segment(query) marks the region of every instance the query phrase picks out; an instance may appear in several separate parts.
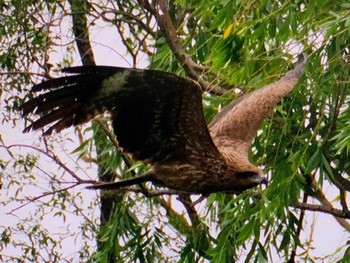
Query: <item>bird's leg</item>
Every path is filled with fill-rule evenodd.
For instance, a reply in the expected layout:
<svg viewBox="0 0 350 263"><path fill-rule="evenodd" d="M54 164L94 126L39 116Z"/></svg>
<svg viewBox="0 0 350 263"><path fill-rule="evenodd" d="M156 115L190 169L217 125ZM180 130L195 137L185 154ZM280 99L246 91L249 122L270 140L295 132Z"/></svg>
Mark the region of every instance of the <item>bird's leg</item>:
<svg viewBox="0 0 350 263"><path fill-rule="evenodd" d="M132 178L119 181L115 182L99 182L90 186L86 187L88 189L106 189L104 190L111 189L118 189L124 187L130 186L143 183L149 181L151 181L152 177L152 173L145 173L145 174Z"/></svg>

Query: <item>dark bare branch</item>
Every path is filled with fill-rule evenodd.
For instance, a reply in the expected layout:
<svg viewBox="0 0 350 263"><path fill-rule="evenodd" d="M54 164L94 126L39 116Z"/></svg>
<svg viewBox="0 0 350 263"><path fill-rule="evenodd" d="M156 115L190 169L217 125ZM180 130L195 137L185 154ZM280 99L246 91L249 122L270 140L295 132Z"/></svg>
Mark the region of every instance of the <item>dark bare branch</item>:
<svg viewBox="0 0 350 263"><path fill-rule="evenodd" d="M158 5L159 9L153 6L146 0L138 0L139 4L144 8L154 15L156 19L160 29L165 39L168 44L174 55L178 60L190 78L191 78L199 83L203 91L208 91L215 94L221 95L227 91L222 88L212 84L202 79L202 77L196 72L198 69L203 70L203 67L194 62L192 59L184 50L177 35L177 32L173 24L164 1L158 1Z"/></svg>
<svg viewBox="0 0 350 263"><path fill-rule="evenodd" d="M333 216L340 219L350 219L350 213L346 212L342 211L344 210L337 209L332 206L318 205L314 204L310 204L299 202L296 204L290 206L304 210L312 211L316 212L320 212L332 215Z"/></svg>
<svg viewBox="0 0 350 263"><path fill-rule="evenodd" d="M89 35L89 31L86 14L87 14L89 7L89 3L85 0L77 0L79 1L68 0L71 6L73 23L72 27L79 53L82 60L83 65L95 65L94 54L93 56L92 48L90 44Z"/></svg>
<svg viewBox="0 0 350 263"><path fill-rule="evenodd" d="M303 228L303 223L305 215L305 210L303 210L300 212L298 225L299 224L297 229L297 233L296 233L299 238L300 236L301 231ZM290 257L288 261L288 263L294 263L295 261L296 254L297 248L297 243L296 243L291 253ZM307 203L308 198L308 194L304 192L303 201L302 203Z"/></svg>
<svg viewBox="0 0 350 263"><path fill-rule="evenodd" d="M327 210L333 212L329 214L334 214L335 218L335 219L345 230L350 231L350 224L345 220L342 218L349 218L350 220L350 214L346 214L348 213L346 211L342 211L334 208L332 204L327 198L318 184L314 179L311 184L311 185L314 190L315 197L321 204L325 210L325 214ZM322 211L320 210L320 212L324 212ZM345 215L346 217L343 216Z"/></svg>
<svg viewBox="0 0 350 263"><path fill-rule="evenodd" d="M343 209L344 212L345 210L345 212L350 214L350 212L347 204L346 197L347 194L346 191L342 190L340 190L340 203Z"/></svg>
<svg viewBox="0 0 350 263"><path fill-rule="evenodd" d="M195 230L200 231L205 231L208 236L209 236L208 230L208 226L204 224L201 224L201 222L198 214L195 208L195 204L192 201L190 195L186 194L180 194L178 198L178 199L184 206L190 218L192 224L192 228ZM209 246L204 249L203 250L202 246L195 248L198 253L198 254L205 258L210 259L210 257L206 252L210 245L210 241L205 244L205 240L203 240L201 241L204 246Z"/></svg>

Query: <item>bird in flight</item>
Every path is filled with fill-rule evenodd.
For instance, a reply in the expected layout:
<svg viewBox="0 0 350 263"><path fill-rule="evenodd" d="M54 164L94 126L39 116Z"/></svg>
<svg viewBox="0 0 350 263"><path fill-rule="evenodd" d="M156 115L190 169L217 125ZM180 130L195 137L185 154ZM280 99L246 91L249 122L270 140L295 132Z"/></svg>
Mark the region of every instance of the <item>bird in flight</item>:
<svg viewBox="0 0 350 263"><path fill-rule="evenodd" d="M305 55L300 55L298 65L276 82L242 96L225 107L207 127L203 114L201 90L198 84L193 80L161 71L102 66L84 66L67 68L61 71L69 74L66 76L42 82L32 87L32 92L38 92L37 96L27 101L21 106L24 116L35 114L41 116L25 128L24 132L45 128L44 135L50 135L53 131L58 132L65 128L82 124L107 111L111 114L112 125L120 150L134 159L149 164L149 170L140 176L115 182L94 184L89 188L113 189L149 181L157 185L184 192L195 194L209 194L215 192L239 192L267 182L261 169L248 161L248 153L253 139L261 123L283 97L289 94L300 78L306 61Z"/></svg>

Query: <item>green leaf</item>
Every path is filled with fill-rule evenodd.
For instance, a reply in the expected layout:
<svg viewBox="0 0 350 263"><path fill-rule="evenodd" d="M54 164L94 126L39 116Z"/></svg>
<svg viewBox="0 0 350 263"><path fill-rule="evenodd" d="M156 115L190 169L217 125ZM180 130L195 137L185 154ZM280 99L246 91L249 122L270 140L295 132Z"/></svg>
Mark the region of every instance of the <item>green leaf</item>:
<svg viewBox="0 0 350 263"><path fill-rule="evenodd" d="M323 167L329 176L332 178L334 177L333 170L330 165L325 156L324 155L323 153L322 156L322 163Z"/></svg>
<svg viewBox="0 0 350 263"><path fill-rule="evenodd" d="M305 172L309 174L320 165L322 158L322 152L320 147L317 147L316 151L314 153L309 160L306 166Z"/></svg>
<svg viewBox="0 0 350 263"><path fill-rule="evenodd" d="M346 9L349 9L350 7L350 3L343 3L341 4L340 5L340 6Z"/></svg>

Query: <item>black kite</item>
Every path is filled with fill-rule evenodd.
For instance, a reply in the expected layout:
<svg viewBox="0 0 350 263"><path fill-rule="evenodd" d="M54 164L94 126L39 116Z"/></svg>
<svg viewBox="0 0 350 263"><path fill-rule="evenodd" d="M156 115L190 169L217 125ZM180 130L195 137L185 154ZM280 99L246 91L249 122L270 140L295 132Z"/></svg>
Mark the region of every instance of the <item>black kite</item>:
<svg viewBox="0 0 350 263"><path fill-rule="evenodd" d="M92 188L116 188L142 182L150 181L158 185L185 192L207 194L220 191L237 192L268 182L262 174L262 170L249 162L248 153L252 141L262 121L281 99L291 91L300 78L306 59L304 55L298 65L278 81L241 97L224 108L214 119L208 129L203 115L201 91L197 83L192 80L161 71L99 66L87 66L68 68L62 71L72 75L46 81L34 86L32 90L36 92L45 92L26 102L22 106L24 116L32 113L40 115L39 119L30 124L24 131L36 130L48 126L44 134L48 135L55 131L59 132L64 128L84 123L106 111L111 112L113 128L120 148L124 153L130 154L132 158L150 164L150 170L140 177L107 184L96 184Z"/></svg>

